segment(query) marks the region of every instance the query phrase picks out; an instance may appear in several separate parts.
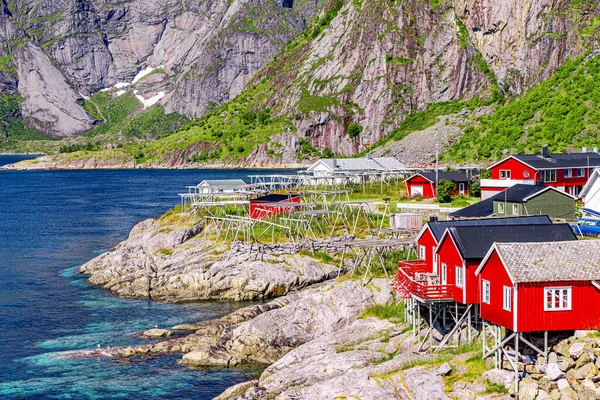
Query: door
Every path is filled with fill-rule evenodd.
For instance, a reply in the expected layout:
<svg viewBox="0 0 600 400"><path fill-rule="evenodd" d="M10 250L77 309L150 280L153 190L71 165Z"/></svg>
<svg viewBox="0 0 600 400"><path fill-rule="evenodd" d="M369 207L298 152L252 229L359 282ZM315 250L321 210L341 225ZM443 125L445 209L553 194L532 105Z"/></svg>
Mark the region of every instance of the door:
<svg viewBox="0 0 600 400"><path fill-rule="evenodd" d="M423 186L421 185L415 185L411 186L411 197L420 196L422 197L423 195Z"/></svg>
<svg viewBox="0 0 600 400"><path fill-rule="evenodd" d="M446 285L447 283L447 265L444 263L442 263L441 266L441 283L442 285Z"/></svg>
<svg viewBox="0 0 600 400"><path fill-rule="evenodd" d="M459 186L459 194L464 194L464 183L460 183Z"/></svg>

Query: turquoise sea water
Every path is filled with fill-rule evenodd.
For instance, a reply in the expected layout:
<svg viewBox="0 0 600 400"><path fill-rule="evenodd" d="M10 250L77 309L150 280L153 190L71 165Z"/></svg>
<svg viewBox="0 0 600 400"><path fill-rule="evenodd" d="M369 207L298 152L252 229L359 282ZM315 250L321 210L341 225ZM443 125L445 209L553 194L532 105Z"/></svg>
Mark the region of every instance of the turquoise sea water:
<svg viewBox="0 0 600 400"><path fill-rule="evenodd" d="M144 359L137 358L123 362L101 359L80 359L69 357L69 350L146 343L134 333L154 326L169 327L176 324L218 317L248 304L229 302L203 302L180 305L161 304L145 300L122 299L87 283L86 277L76 273L77 266L112 247L125 238L133 226L142 219L157 216L179 202L177 194L187 185L198 183L204 179L243 178L261 171L170 170L122 170L114 171L0 171L0 398L62 398L66 399L101 398L155 399L159 398L208 399L217 395L229 386L252 378L259 372L255 369L190 369L176 364L177 356L167 356ZM15 161L14 156L0 156L0 165Z"/></svg>

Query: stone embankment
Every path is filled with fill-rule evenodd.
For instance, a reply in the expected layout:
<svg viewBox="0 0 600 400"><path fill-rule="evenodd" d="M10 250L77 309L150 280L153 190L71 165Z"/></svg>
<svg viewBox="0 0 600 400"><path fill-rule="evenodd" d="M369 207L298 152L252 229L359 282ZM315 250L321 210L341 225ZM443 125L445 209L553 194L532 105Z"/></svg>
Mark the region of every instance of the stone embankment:
<svg viewBox="0 0 600 400"><path fill-rule="evenodd" d="M115 249L99 256L80 267L79 272L90 275L89 281L124 297L145 298L171 302L216 299L249 300L266 299L284 295L301 288L336 277L342 272L339 265L331 265L282 245L270 249L266 247L246 247L242 245L232 248L228 245L202 237L203 225L185 214L165 215L158 220L148 219L138 224L131 232L128 239L119 244ZM329 245L325 241L321 248L327 249Z"/></svg>

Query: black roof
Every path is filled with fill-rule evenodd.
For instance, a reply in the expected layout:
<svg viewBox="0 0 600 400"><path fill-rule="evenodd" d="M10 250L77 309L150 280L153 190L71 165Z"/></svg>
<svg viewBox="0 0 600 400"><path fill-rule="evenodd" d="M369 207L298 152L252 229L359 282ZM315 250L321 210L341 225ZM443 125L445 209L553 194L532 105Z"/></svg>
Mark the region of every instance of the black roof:
<svg viewBox="0 0 600 400"><path fill-rule="evenodd" d="M587 152L585 153L575 153L553 154L548 154L548 157L544 157L540 154L521 154L513 155L513 157L536 169L570 168L580 167L584 167L588 166L593 167L600 166L600 154L593 152Z"/></svg>
<svg viewBox="0 0 600 400"><path fill-rule="evenodd" d="M545 186L541 185L535 185L517 184L487 199L449 214L452 217L470 218L487 217L493 215L494 211L493 205L495 200L514 202L522 202L527 198L545 190L552 190ZM560 192L564 194L568 196L566 193Z"/></svg>
<svg viewBox="0 0 600 400"><path fill-rule="evenodd" d="M468 226L502 226L531 225L551 225L552 223L548 216L543 215L541 216L523 216L515 217L493 218L489 218L468 220L431 221L426 224L430 229L436 240L438 243L447 227Z"/></svg>
<svg viewBox="0 0 600 400"><path fill-rule="evenodd" d="M496 242L504 243L525 242L550 242L578 240L568 224L556 224L552 225L489 226L465 226L449 227L448 229L464 259L483 259L491 247Z"/></svg>
<svg viewBox="0 0 600 400"><path fill-rule="evenodd" d="M277 194L269 194L264 196L256 198L251 200L251 202L280 202L287 201L293 198L298 196L287 195Z"/></svg>
<svg viewBox="0 0 600 400"><path fill-rule="evenodd" d="M469 178L464 174L459 172L451 171L439 171L438 174L439 181L444 180L459 183L465 182L469 182ZM430 181L434 183L436 182L436 174L434 170L434 172L428 171L430 172L423 172L417 173Z"/></svg>

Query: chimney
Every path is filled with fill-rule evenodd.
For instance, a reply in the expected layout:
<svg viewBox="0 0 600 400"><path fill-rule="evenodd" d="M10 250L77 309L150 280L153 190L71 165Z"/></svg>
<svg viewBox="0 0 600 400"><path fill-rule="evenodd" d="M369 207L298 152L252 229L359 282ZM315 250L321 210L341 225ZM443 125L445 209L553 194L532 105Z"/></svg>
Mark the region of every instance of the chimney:
<svg viewBox="0 0 600 400"><path fill-rule="evenodd" d="M541 154L543 158L548 158L549 156L548 152L548 148L547 146L543 146L542 149Z"/></svg>
<svg viewBox="0 0 600 400"><path fill-rule="evenodd" d="M582 153L587 153L588 151L588 150L587 146L583 146L585 147L582 147Z"/></svg>
<svg viewBox="0 0 600 400"><path fill-rule="evenodd" d="M337 160L338 159L334 158L332 160L333 166L334 171L337 167Z"/></svg>
<svg viewBox="0 0 600 400"><path fill-rule="evenodd" d="M372 158L371 154L369 152L367 155L367 159L371 160Z"/></svg>
<svg viewBox="0 0 600 400"><path fill-rule="evenodd" d="M430 221L428 222L438 222L438 217L436 216L430 216Z"/></svg>

